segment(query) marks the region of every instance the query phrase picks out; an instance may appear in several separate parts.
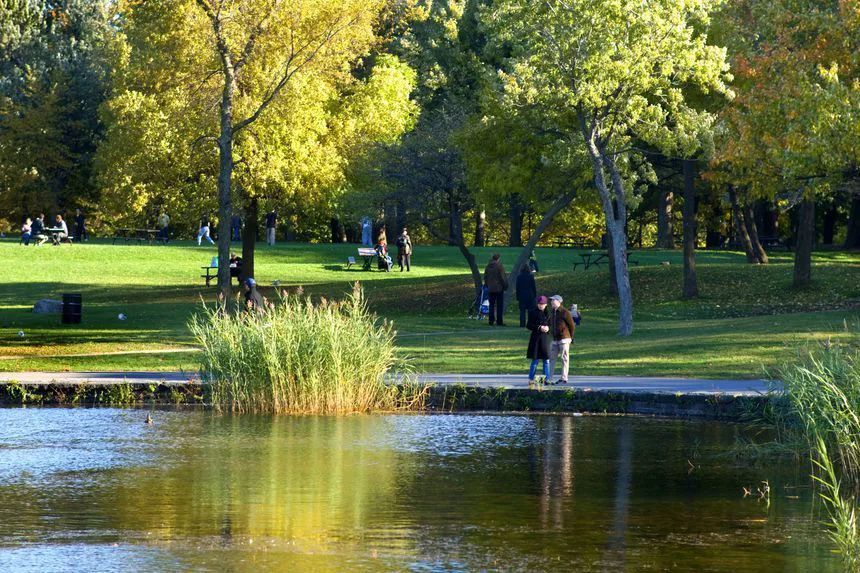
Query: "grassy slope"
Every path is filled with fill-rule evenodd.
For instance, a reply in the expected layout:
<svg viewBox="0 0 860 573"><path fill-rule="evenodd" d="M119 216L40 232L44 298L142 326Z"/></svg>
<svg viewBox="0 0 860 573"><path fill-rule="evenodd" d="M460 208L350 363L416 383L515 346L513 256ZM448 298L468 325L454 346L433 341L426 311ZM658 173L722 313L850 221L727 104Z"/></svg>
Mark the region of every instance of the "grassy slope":
<svg viewBox="0 0 860 573"><path fill-rule="evenodd" d="M573 355L577 374L631 374L751 377L761 374L761 368L779 361L786 345L813 337L839 336L843 321L860 319L860 255L839 253L816 253L813 288L798 291L791 288L791 255L774 255L771 266L747 266L739 253L700 253L698 261L702 298L683 302L678 297L681 269L679 252L643 251L630 256L641 264L631 270L636 306L636 332L629 340L615 337L616 308L606 292L607 269L569 271L575 252L548 248L537 252L541 265L540 291L563 294L567 302L578 302L584 314ZM211 299L215 290L202 287L199 268L213 256L214 248L177 244L166 247L99 244L30 248L0 241L0 258L5 264L0 280L0 356L15 356L13 360L0 360L0 370L127 369L196 369L193 352L70 358L56 355L151 349L175 349L192 343L184 323L202 297ZM262 246L258 252L258 280L265 285L278 278L282 285L303 285L309 294L336 297L349 290L352 281L362 280L373 309L397 323L403 356L417 369L428 371L485 372L522 372L526 334L518 328L493 329L464 317L470 300L470 281L458 251L445 247L418 247L412 274L346 271L343 263L356 247L344 245L282 245L272 249ZM83 292L85 320L79 327L61 326L57 315L33 315L29 309L38 298L58 297L64 292ZM479 260L486 260L494 249L476 249ZM509 265L517 251L499 249ZM510 309L508 324L516 324L515 308ZM116 319L120 311L129 317L125 322Z"/></svg>

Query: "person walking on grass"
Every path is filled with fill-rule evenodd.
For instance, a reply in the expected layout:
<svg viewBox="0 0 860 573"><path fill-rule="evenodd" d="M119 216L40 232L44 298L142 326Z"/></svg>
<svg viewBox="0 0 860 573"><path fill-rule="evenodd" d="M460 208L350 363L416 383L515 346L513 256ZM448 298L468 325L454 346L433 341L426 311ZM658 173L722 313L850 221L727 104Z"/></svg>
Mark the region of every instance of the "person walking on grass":
<svg viewBox="0 0 860 573"><path fill-rule="evenodd" d="M570 346L573 340L575 331L575 323L570 312L562 306L563 300L560 295L551 296L550 327L552 338L550 368L551 375L555 376L555 366L560 356L562 364L562 377L552 384L567 384L569 372L569 356Z"/></svg>
<svg viewBox="0 0 860 573"><path fill-rule="evenodd" d="M550 367L549 362L552 338L550 331L550 313L548 309L548 300L546 296L541 296L536 299L536 306L528 312L527 328L530 332L530 336L527 351L527 358L531 359L529 374L529 386L532 387L535 383L536 372L538 364L542 365L543 374L542 383L550 382Z"/></svg>
<svg viewBox="0 0 860 573"><path fill-rule="evenodd" d="M516 281L516 295L519 307L520 321L520 327L525 327L529 310L535 309L535 301L537 296L535 279L528 265L522 266Z"/></svg>
<svg viewBox="0 0 860 573"><path fill-rule="evenodd" d="M405 227L404 227L401 234L398 237L396 242L398 249L398 261L401 273L404 271L404 262L407 272L411 271L411 265L412 243Z"/></svg>
<svg viewBox="0 0 860 573"><path fill-rule="evenodd" d="M503 316L504 312L504 293L508 288L508 279L504 268L500 260L500 254L493 254L490 261L485 269L484 276L484 282L488 288L489 296L489 326L493 325L504 326Z"/></svg>
<svg viewBox="0 0 860 573"><path fill-rule="evenodd" d="M267 245L274 246L276 242L276 231L277 217L276 213L273 208L266 216L265 219L267 241Z"/></svg>
<svg viewBox="0 0 860 573"><path fill-rule="evenodd" d="M85 223L85 217L80 208L76 209L75 223L75 227L74 240L80 242L83 240L88 240L88 235Z"/></svg>
<svg viewBox="0 0 860 573"><path fill-rule="evenodd" d="M264 299L257 289L257 282L252 278L248 278L244 280L245 301L246 307L248 311L264 312L265 308L265 301Z"/></svg>
<svg viewBox="0 0 860 573"><path fill-rule="evenodd" d="M231 241L241 241L241 234L242 220L240 214L234 213L231 218Z"/></svg>
<svg viewBox="0 0 860 573"><path fill-rule="evenodd" d="M213 240L210 235L210 220L208 216L204 216L201 220L200 227L198 232L197 239L198 246L200 246L203 238L204 238L211 244L215 244Z"/></svg>

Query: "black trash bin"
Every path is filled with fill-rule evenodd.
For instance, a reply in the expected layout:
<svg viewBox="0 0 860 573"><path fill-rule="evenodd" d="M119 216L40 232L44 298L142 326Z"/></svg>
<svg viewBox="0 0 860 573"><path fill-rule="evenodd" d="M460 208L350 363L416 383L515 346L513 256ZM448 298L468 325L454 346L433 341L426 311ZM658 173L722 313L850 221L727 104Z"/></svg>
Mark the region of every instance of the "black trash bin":
<svg viewBox="0 0 860 573"><path fill-rule="evenodd" d="M65 324L77 324L81 323L82 309L82 294L63 294L62 323Z"/></svg>

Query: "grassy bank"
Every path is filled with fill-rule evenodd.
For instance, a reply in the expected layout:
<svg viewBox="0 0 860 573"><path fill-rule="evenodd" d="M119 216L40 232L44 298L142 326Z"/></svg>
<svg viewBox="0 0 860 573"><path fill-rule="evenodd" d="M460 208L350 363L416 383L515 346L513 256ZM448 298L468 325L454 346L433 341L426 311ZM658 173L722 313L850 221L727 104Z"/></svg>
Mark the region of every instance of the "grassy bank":
<svg viewBox="0 0 860 573"><path fill-rule="evenodd" d="M704 377L752 377L760 375L762 366L774 366L785 358L785 348L803 340L842 336L844 320L860 316L860 255L822 252L814 256L814 286L800 291L791 287L791 254L776 254L771 265L760 267L746 265L741 253L701 252L698 258L702 297L694 301L680 301L681 256L679 252L637 251L630 258L640 262L630 271L636 306L636 332L628 340L615 337L616 307L607 290L607 268L571 271L577 252L559 249L537 249L541 268L538 284L542 292L563 294L567 302L578 302L585 316L574 346L574 370L580 374L684 375ZM202 299L213 301L215 289L203 286L199 268L212 258L215 249L183 243L163 247L90 243L76 246L27 248L8 241L0 242L0 255L6 264L0 283L0 370L160 370L197 369L192 338L185 324ZM526 336L519 328L491 329L484 324L465 319L470 300L470 279L458 251L447 247L417 247L413 273L384 273L345 269L346 257L355 253L353 245L260 245L256 277L263 286L279 280L282 287L304 286L309 295L341 298L356 280L361 280L372 311L395 321L399 351L417 370L432 371L513 373L523 371ZM29 311L39 298L59 298L63 292L81 292L84 298L84 324L62 327L56 315L35 315ZM498 250L510 266L515 249L476 249L479 262ZM131 351L155 353L84 356L76 355ZM517 323L515 307L507 315L508 325Z"/></svg>

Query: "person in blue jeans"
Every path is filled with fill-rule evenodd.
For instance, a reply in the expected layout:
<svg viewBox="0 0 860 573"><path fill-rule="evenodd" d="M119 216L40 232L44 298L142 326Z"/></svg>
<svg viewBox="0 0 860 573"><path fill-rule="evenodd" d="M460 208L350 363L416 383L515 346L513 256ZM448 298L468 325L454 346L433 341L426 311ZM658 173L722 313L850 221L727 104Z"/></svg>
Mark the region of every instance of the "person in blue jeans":
<svg viewBox="0 0 860 573"><path fill-rule="evenodd" d="M203 238L204 238L211 244L215 244L213 240L210 235L210 221L208 216L204 216L201 221L197 237L198 246L200 246Z"/></svg>
<svg viewBox="0 0 860 573"><path fill-rule="evenodd" d="M534 386L537 367L539 363L542 363L544 383L550 379L549 363L552 339L552 335L550 331L550 314L548 310L548 300L546 296L539 296L536 307L530 311L527 325L530 335L527 352L527 358L531 359L529 374L529 386Z"/></svg>

